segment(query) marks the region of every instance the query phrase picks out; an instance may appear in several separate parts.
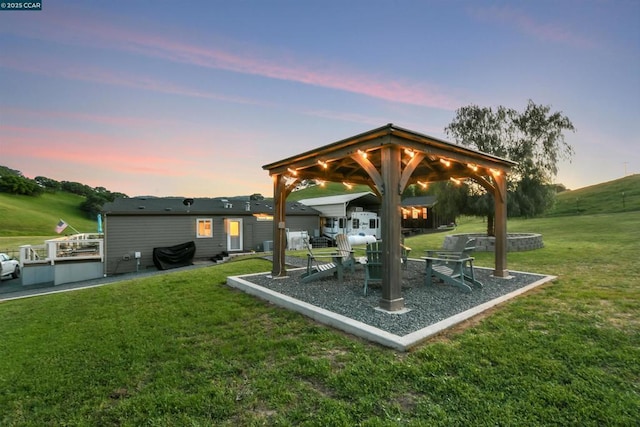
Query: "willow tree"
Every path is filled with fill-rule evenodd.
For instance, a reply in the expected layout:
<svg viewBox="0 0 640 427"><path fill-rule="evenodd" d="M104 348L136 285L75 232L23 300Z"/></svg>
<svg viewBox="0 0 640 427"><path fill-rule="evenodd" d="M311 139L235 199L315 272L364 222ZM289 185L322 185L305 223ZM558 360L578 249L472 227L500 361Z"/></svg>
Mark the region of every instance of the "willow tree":
<svg viewBox="0 0 640 427"><path fill-rule="evenodd" d="M462 107L456 111L456 117L445 129L446 134L458 144L517 162L508 178L508 207L509 215L531 217L542 213L552 206L555 192L553 182L557 174L559 161L572 158L573 149L565 140L565 131L575 131L573 124L562 112L551 112L551 107L536 104L529 99L527 106L523 112L501 106L495 108L473 105ZM465 185L469 195L466 206L459 212L487 217L488 235L494 235L494 220L493 203L489 200L490 196L478 185Z"/></svg>

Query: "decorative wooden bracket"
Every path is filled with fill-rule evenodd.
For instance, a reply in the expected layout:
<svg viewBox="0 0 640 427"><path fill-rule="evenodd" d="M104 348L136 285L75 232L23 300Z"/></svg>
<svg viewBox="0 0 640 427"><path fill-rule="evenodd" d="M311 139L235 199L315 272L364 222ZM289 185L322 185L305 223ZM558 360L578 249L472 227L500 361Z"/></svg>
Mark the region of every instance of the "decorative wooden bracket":
<svg viewBox="0 0 640 427"><path fill-rule="evenodd" d="M380 195L384 195L384 183L382 177L380 173L370 161L366 158L359 154L354 154L350 157L359 164L367 173L372 179L377 190Z"/></svg>
<svg viewBox="0 0 640 427"><path fill-rule="evenodd" d="M401 178L399 184L399 189L398 187L399 194L402 194L413 173L425 157L424 153L415 153L411 160L409 161L402 172Z"/></svg>

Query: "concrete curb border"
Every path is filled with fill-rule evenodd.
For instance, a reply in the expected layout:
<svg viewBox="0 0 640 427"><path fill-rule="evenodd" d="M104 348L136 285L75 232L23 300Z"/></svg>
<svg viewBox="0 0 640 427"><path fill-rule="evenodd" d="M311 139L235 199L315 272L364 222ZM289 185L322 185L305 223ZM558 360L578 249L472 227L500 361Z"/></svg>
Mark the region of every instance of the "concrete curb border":
<svg viewBox="0 0 640 427"><path fill-rule="evenodd" d="M436 323L404 336L399 336L344 316L310 304L252 283L247 279L253 276L270 274L267 272L227 277L227 285L268 301L276 305L299 313L321 323L379 344L401 351L407 351L421 342L481 313L493 307L516 297L557 278L557 276L544 276L540 279L526 286L462 312Z"/></svg>

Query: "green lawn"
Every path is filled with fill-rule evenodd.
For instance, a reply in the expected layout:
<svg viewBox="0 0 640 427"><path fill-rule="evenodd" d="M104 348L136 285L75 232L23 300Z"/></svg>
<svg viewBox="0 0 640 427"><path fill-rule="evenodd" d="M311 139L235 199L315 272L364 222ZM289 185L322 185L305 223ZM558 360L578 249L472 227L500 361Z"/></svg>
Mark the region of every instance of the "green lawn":
<svg viewBox="0 0 640 427"><path fill-rule="evenodd" d="M543 232L545 249L508 255L510 268L559 275L559 280L492 311L490 315L440 336L405 354L362 341L224 286L227 276L268 270L271 264L259 259L247 259L203 269L175 273L74 292L0 303L0 426L84 425L345 425L573 425L577 426L636 425L640 408L640 294L639 285L640 216L639 212L509 221L509 231ZM407 239L415 252L442 244L442 233ZM482 221L464 219L456 232L484 230ZM492 254L478 254L478 264L492 266Z"/></svg>

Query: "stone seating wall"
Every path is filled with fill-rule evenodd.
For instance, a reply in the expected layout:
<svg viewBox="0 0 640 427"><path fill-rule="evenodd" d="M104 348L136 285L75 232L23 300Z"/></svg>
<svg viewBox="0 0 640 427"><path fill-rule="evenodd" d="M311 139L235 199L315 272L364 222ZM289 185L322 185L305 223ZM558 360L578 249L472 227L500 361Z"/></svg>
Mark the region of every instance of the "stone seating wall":
<svg viewBox="0 0 640 427"><path fill-rule="evenodd" d="M516 252L534 250L544 247L542 235L533 233L509 233L507 241L507 252ZM459 234L447 235L444 240L443 249L452 251L458 238L476 238L475 251L482 252L493 252L495 249L495 238L486 236L485 234L476 234L470 233L468 234Z"/></svg>

